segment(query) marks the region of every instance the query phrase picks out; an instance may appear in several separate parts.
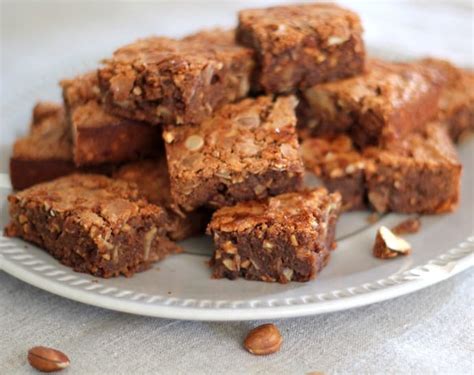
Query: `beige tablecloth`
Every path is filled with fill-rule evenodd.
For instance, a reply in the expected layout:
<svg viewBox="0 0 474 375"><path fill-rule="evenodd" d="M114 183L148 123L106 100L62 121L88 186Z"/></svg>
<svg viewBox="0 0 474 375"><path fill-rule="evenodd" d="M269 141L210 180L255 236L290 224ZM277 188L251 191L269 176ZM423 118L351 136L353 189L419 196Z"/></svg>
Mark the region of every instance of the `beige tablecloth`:
<svg viewBox="0 0 474 375"><path fill-rule="evenodd" d="M71 357L72 365L64 374L239 374L305 374L310 372L372 374L398 373L403 374L474 374L474 327L473 323L474 279L471 269L452 279L413 294L382 303L349 311L276 322L285 339L280 353L264 358L251 356L242 349L243 336L258 322L226 323L209 323L174 321L141 317L108 311L70 301L37 289L0 272L0 374L33 373L26 362L26 351L33 345L48 345L61 349ZM203 26L230 25L235 22L235 9L257 4L256 2L192 1L182 2L114 3L96 0L92 2L1 1L1 93L0 172L6 172L11 141L26 128L33 102L39 99L37 87L51 87L41 93L41 99L59 99L57 80L95 66L98 59L108 55L118 45L149 34L181 35ZM393 50L393 57L432 55L446 56L463 65L473 64L472 6L469 1L437 2L392 2L374 1L346 2L362 15L371 52Z"/></svg>

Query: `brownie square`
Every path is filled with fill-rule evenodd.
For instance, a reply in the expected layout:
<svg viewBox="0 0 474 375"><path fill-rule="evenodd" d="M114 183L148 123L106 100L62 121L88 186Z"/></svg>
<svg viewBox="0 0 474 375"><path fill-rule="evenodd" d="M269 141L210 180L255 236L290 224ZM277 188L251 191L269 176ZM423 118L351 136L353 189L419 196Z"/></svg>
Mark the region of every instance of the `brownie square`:
<svg viewBox="0 0 474 375"><path fill-rule="evenodd" d="M103 165L85 168L77 168L73 161L72 144L63 106L59 104L50 102L39 102L34 108L29 134L15 141L10 159L10 178L13 189L22 190L38 183L52 180L79 170L107 174L114 168L110 165Z"/></svg>
<svg viewBox="0 0 474 375"><path fill-rule="evenodd" d="M68 128L66 124L63 106L58 104L46 102L40 102L35 107L33 111L33 116L28 135L15 141L10 162L10 175L11 183L14 189L19 190L23 189L40 182L47 181L68 174L76 169L72 160L72 150Z"/></svg>
<svg viewBox="0 0 474 375"><path fill-rule="evenodd" d="M242 10L239 14L239 23L237 33L237 38L240 43L255 50L257 65L256 81L257 87L268 93L287 93L306 88L319 83L346 78L361 73L364 67L365 51L362 36L362 28L359 17L355 13L331 4L306 4L304 5L281 6L262 9L254 9Z"/></svg>
<svg viewBox="0 0 474 375"><path fill-rule="evenodd" d="M474 72L461 69L447 61L433 58L428 58L422 60L425 65L435 70L435 74L439 75L443 86L439 103L439 120L447 124L451 138L456 142L460 140L463 135L474 130Z"/></svg>
<svg viewBox="0 0 474 375"><path fill-rule="evenodd" d="M165 208L168 214L171 225L168 234L171 239L177 241L185 239L199 234L203 234L206 226L210 218L210 214L205 210L201 209L191 212L183 212L172 202L170 187L169 175L166 158L162 158L145 160L133 162L124 165L115 172L113 177L119 179L135 183L141 195L147 199L150 203L159 205Z"/></svg>
<svg viewBox="0 0 474 375"><path fill-rule="evenodd" d="M95 165L105 163L116 163L133 160L155 154L160 151L162 146L161 135L161 130L148 124L118 117L107 113L100 102L100 92L98 86L97 72L93 71L73 79L61 81L68 120L71 128L74 147L74 161L78 166L87 165Z"/></svg>
<svg viewBox="0 0 474 375"><path fill-rule="evenodd" d="M343 211L350 210L362 209L366 207L365 199L366 195L364 171L365 167L365 160L361 153L354 146L350 138L345 135L340 135L333 137L309 137L304 139L301 145L301 150L304 164L306 169L314 174L321 179L325 187L331 192L337 191L341 194L343 203L342 208Z"/></svg>
<svg viewBox="0 0 474 375"><path fill-rule="evenodd" d="M307 281L314 278L329 260L330 252L335 246L335 229L341 204L340 193L329 194L325 188L319 188L314 190L295 193L288 193L258 201L240 203L235 206L222 208L215 212L207 232L213 236L216 249L211 261L214 277L234 279L240 277L252 280L286 283L292 281Z"/></svg>
<svg viewBox="0 0 474 375"><path fill-rule="evenodd" d="M296 120L294 110L296 99L290 96L277 98L261 97L254 99L246 99L238 103L224 106L199 126L168 126L163 134L168 162L173 200L181 207L188 211L204 205L219 207L234 204L239 201L262 198L296 190L302 185L304 170L298 151L298 142L295 127Z"/></svg>
<svg viewBox="0 0 474 375"><path fill-rule="evenodd" d="M75 174L52 181L40 184L18 193L9 196L10 223L4 231L7 236L19 237L42 247L61 262L79 272L83 272L106 278L120 275L131 276L135 272L146 269L151 263L159 260L171 253L179 252L180 248L166 237L168 219L164 210L158 206L149 204L146 200L139 198L139 192L135 187L124 181L113 180L104 176Z"/></svg>
<svg viewBox="0 0 474 375"><path fill-rule="evenodd" d="M385 149L369 148L364 151L364 155L367 159L365 171L365 176L368 192L368 199L371 205L379 212L392 211L406 213L422 213L433 214L453 211L458 206L460 190L460 180L462 168L455 149L446 129L442 124L430 123L423 133L408 135L404 140Z"/></svg>
<svg viewBox="0 0 474 375"><path fill-rule="evenodd" d="M357 146L380 145L395 141L416 130L422 129L428 121L436 117L441 87L437 78L433 76L432 71L421 62L409 63L390 63L378 60L370 60L365 74L345 80L316 85L304 91L302 105L308 107L303 111L298 112L304 114L300 121L301 125L311 129L314 135L331 135L343 132L349 132Z"/></svg>
<svg viewBox="0 0 474 375"><path fill-rule="evenodd" d="M229 36L229 32L216 33L202 32L181 40L159 37L152 37L134 42L117 50L110 59L105 61L99 72L100 87L108 109L116 114L138 120L144 120L151 123L198 124L218 107L245 97L249 89L249 83L254 64L251 50L236 44Z"/></svg>

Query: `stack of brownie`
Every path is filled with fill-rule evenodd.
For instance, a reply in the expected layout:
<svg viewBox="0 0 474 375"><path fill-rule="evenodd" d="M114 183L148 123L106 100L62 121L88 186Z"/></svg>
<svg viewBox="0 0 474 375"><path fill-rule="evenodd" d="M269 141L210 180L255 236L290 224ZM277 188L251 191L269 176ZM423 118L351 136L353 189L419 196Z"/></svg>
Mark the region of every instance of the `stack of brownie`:
<svg viewBox="0 0 474 375"><path fill-rule="evenodd" d="M173 242L208 232L217 246L210 262L214 276L278 282L305 281L314 278L328 261L335 244L335 227L339 215L343 210L372 208L379 212L436 213L453 211L458 201L461 167L453 143L474 127L474 75L442 60L428 59L401 64L366 57L359 16L332 4L309 4L240 11L237 30L205 30L181 39L149 37L120 48L96 70L61 82L64 104L40 103L34 108L30 134L14 143L10 175L14 189L23 190L9 196L11 221L5 233L40 245L63 263L79 271L101 276L131 275L181 248ZM302 184L306 168L320 177L324 187L310 189Z"/></svg>

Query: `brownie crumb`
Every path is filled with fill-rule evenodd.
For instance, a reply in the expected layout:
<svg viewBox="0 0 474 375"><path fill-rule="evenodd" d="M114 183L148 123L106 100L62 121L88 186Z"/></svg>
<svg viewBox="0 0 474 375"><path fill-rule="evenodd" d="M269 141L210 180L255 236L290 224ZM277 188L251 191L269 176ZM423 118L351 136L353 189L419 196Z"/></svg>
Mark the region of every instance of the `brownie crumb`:
<svg viewBox="0 0 474 375"><path fill-rule="evenodd" d="M401 222L394 227L392 228L392 232L398 235L403 234L407 234L416 233L420 230L421 226L421 222L418 216L414 218L410 218Z"/></svg>

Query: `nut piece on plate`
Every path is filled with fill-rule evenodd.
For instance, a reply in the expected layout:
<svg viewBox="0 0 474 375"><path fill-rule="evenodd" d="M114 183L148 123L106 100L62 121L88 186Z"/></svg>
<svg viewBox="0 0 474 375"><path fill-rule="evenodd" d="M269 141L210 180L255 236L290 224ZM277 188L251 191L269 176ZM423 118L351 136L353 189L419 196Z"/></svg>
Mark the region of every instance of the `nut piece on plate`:
<svg viewBox="0 0 474 375"><path fill-rule="evenodd" d="M251 353L257 355L266 355L271 354L277 352L280 348L283 340L281 335L278 329L275 325L271 324L265 324L255 328L250 331L245 339L244 343L244 347Z"/></svg>
<svg viewBox="0 0 474 375"><path fill-rule="evenodd" d="M374 256L383 259L391 258L396 257L400 255L409 255L411 252L411 245L407 241L400 237L396 235L385 226L381 226L378 231L373 248L373 252Z"/></svg>
<svg viewBox="0 0 474 375"><path fill-rule="evenodd" d="M32 367L42 372L53 372L62 370L69 366L70 362L69 358L63 353L55 349L42 346L37 346L32 348L28 352L28 361Z"/></svg>
<svg viewBox="0 0 474 375"><path fill-rule="evenodd" d="M421 226L421 220L417 217L413 218L410 218L401 222L394 227L392 228L392 232L397 235L405 234L410 233L416 233L420 230Z"/></svg>

